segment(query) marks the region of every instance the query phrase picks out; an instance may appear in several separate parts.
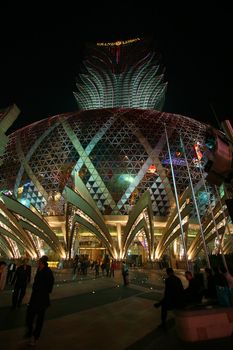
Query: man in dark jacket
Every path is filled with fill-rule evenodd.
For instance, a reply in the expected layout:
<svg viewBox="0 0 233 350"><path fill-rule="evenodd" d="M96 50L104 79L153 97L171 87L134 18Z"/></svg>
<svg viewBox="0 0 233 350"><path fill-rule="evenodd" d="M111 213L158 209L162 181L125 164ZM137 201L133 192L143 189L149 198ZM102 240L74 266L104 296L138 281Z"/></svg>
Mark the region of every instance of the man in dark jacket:
<svg viewBox="0 0 233 350"><path fill-rule="evenodd" d="M168 276L165 280L165 288L164 295L163 299L159 302L154 304L155 307L160 307L161 305L161 325L158 327L166 328L167 311L169 310L176 309L183 307L183 293L184 291L182 283L180 279L174 273L173 269L169 266L166 270Z"/></svg>
<svg viewBox="0 0 233 350"><path fill-rule="evenodd" d="M201 302L204 293L204 289L202 284L200 280L196 277L194 277L191 271L186 271L185 274L185 276L188 282L188 286L184 291L184 300L187 306L191 305L191 306Z"/></svg>
<svg viewBox="0 0 233 350"><path fill-rule="evenodd" d="M42 256L38 262L38 267L32 288L32 292L28 307L26 318L26 323L28 330L27 336L30 337L34 336L31 340L30 345L34 345L40 336L44 320L45 312L47 308L50 304L50 299L49 295L52 291L54 282L54 278L53 274L51 270L48 266L48 256ZM34 328L34 321L36 317L36 322Z"/></svg>
<svg viewBox="0 0 233 350"><path fill-rule="evenodd" d="M28 259L24 258L22 261L21 265L17 268L12 281L11 284L14 285L14 291L12 297L12 308L15 309L17 305L19 308L25 295L27 286L30 282L31 278L31 267L28 263Z"/></svg>
<svg viewBox="0 0 233 350"><path fill-rule="evenodd" d="M207 285L205 290L204 288L204 294L205 298L215 300L217 299L216 286L215 279L211 268L206 267L205 269L206 279Z"/></svg>

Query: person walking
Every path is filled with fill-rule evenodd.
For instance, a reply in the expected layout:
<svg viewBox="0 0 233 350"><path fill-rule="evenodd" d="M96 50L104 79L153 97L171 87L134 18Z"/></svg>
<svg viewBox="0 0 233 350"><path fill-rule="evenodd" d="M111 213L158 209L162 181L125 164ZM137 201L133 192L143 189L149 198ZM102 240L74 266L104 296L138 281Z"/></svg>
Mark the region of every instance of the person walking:
<svg viewBox="0 0 233 350"><path fill-rule="evenodd" d="M95 276L95 277L99 276L99 268L100 266L98 261L97 260L94 262Z"/></svg>
<svg viewBox="0 0 233 350"><path fill-rule="evenodd" d="M112 260L111 263L110 268L110 272L109 277L113 276L113 278L115 274L116 264L115 260Z"/></svg>
<svg viewBox="0 0 233 350"><path fill-rule="evenodd" d="M52 291L54 283L54 278L53 274L51 270L48 266L48 257L44 255L39 259L38 264L38 268L35 276L34 281L32 288L32 292L27 311L26 318L27 333L26 336L31 338L29 345L31 346L35 345L38 340L39 339L44 321L45 313L46 310L50 304L50 294ZM36 318L35 326L33 325Z"/></svg>
<svg viewBox="0 0 233 350"><path fill-rule="evenodd" d="M161 324L158 326L161 328L166 329L166 325L167 315L168 310L178 309L184 307L183 303L184 289L181 281L180 278L175 275L173 270L170 266L166 270L167 276L165 280L165 286L164 295L162 299L162 300L157 303L154 304L154 307L161 307Z"/></svg>
<svg viewBox="0 0 233 350"><path fill-rule="evenodd" d="M14 285L14 290L12 296L12 308L14 309L17 307L15 306L20 307L22 303L22 301L26 293L26 289L28 284L30 283L31 277L31 267L28 263L28 259L24 258L21 262L20 266L16 269L14 276L12 280L11 285Z"/></svg>
<svg viewBox="0 0 233 350"><path fill-rule="evenodd" d="M7 278L7 282L5 283L9 284L12 284L12 282L16 269L16 265L14 261L13 261L9 263L8 267Z"/></svg>
<svg viewBox="0 0 233 350"><path fill-rule="evenodd" d="M110 275L110 260L108 257L105 262L106 276L109 277Z"/></svg>

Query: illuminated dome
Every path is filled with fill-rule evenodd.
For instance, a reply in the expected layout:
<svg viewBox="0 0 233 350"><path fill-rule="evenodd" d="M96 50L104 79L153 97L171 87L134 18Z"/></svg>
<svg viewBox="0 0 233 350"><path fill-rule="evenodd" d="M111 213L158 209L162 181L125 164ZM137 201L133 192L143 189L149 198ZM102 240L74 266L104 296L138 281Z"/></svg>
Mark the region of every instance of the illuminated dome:
<svg viewBox="0 0 233 350"><path fill-rule="evenodd" d="M83 110L76 112L59 115L39 121L9 135L9 142L0 169L0 189L2 193L0 203L0 251L9 256L19 257L24 250L31 257L39 256L44 249L51 249L58 257L69 258L82 249L87 254L94 249L103 249L116 259L121 259L135 249L135 242L143 248L144 260L160 259L169 247L173 243L173 254L183 259L185 253L192 260L204 249L215 250L214 239L223 235L225 227L226 206L222 205L223 193L219 193L205 182L204 173L205 154L204 141L207 125L190 118L156 110L162 107L166 85L162 81L164 76L150 73L155 70L154 55L143 52L136 55L136 64L131 65L126 47L133 42L117 42L113 44L100 44L95 47L92 59L85 61L86 73L80 75L77 85L79 89L75 96ZM232 249L231 241L226 241L223 251L227 252ZM97 55L100 46L105 49L101 54ZM183 247L185 239L187 243L186 252ZM203 242L203 235L205 239L208 248ZM141 45L140 41L136 40L137 45ZM118 58L113 63L113 57Z"/></svg>
<svg viewBox="0 0 233 350"><path fill-rule="evenodd" d="M162 113L153 110L147 111L132 109L102 109L55 116L30 125L18 131L11 135L5 159L1 169L0 187L9 190L26 206L33 206L44 215L58 215L64 213L63 191L66 185L75 188L75 176L79 176L92 198L103 215L128 215L130 211L142 194L149 188L151 195L153 214L160 217L167 217L170 212L170 207L174 205L174 196L172 190L170 164L164 126L166 124L169 137L178 193L180 196L189 185L189 180L185 162L181 149L179 136L180 132L187 152L194 183L200 181L200 172L194 147L198 142L202 144L206 126L197 121L177 115Z"/></svg>

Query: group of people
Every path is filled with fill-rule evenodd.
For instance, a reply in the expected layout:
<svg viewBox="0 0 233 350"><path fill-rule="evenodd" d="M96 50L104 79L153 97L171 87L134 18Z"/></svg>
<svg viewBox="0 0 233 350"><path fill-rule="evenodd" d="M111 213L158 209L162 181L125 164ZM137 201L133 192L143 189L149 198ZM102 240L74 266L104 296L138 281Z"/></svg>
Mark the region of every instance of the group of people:
<svg viewBox="0 0 233 350"><path fill-rule="evenodd" d="M50 304L50 293L52 292L54 281L53 271L48 266L48 256L42 256L38 261L38 265L32 286L32 290L29 302L27 306L26 319L26 323L27 331L25 335L26 338L30 338L29 345L32 346L36 344L40 336L44 320L45 313L47 308ZM6 263L2 264L3 268L0 272L4 270L4 278L7 282L9 284L13 286L12 301L12 308L13 310L20 307L25 296L27 287L31 281L32 269L27 258L23 258L18 266L18 268L14 262L9 263L8 269ZM123 281L125 286L129 284L129 270L125 261L122 262L122 270ZM114 276L114 272L116 268L115 260L109 261L110 266L108 277Z"/></svg>
<svg viewBox="0 0 233 350"><path fill-rule="evenodd" d="M223 306L232 306L231 302L233 294L233 277L229 271L223 267L214 269L214 273L211 268L205 268L205 286L200 274L194 274L190 271L186 271L185 276L188 283L188 287L184 288L181 279L175 275L174 271L170 266L166 270L167 276L165 279L165 286L163 298L153 306L157 307L161 307L161 327L166 328L166 323L168 310L184 308L191 305L195 305L202 302L203 297L217 302ZM50 305L50 294L53 288L54 282L54 278L52 270L48 267L48 257L44 255L38 261L38 265L33 284L31 294L26 313L26 322L27 330L26 337L30 338L30 345L35 345L40 336L47 307ZM12 310L21 306L23 299L25 295L27 286L31 280L31 267L28 263L28 259L24 258L18 267L12 266L8 265L8 275L6 272L6 265L0 263L0 278L5 274L5 278L14 288L12 296ZM125 261L123 260L121 270L124 286L129 285L129 270ZM226 292L223 298L223 291L228 291L228 298L226 298Z"/></svg>
<svg viewBox="0 0 233 350"><path fill-rule="evenodd" d="M228 270L227 270L225 266L217 266L213 269L213 273L210 268L205 268L206 277L207 281L207 288L206 288L204 296L209 299L216 299L221 306L233 306L233 272Z"/></svg>
<svg viewBox="0 0 233 350"><path fill-rule="evenodd" d="M95 277L98 277L100 274L100 270L101 268L102 276L113 277L114 277L116 268L117 267L116 262L114 259L110 259L110 258L107 254L105 257L102 261L96 260L91 261L84 257L80 257L76 254L75 257L73 261L73 280L75 280L77 274L83 275L87 275L88 268L95 271Z"/></svg>
<svg viewBox="0 0 233 350"><path fill-rule="evenodd" d="M213 303L217 303L222 306L232 306L233 290L233 277L225 267L218 267L214 268L214 274L211 268L205 268L206 284L205 284L201 274L193 275L192 271L186 271L185 276L188 283L187 288L184 288L181 279L175 275L174 271L170 266L166 270L167 276L165 279L165 288L163 298L154 304L155 307L161 307L161 323L159 327L166 328L167 314L168 310L179 309L185 308L196 305L202 302L203 297L210 300Z"/></svg>
<svg viewBox="0 0 233 350"><path fill-rule="evenodd" d="M35 345L40 336L44 320L45 312L50 303L50 294L53 288L54 280L53 272L48 265L48 257L44 255L39 259L36 272L32 286L31 294L26 313L26 323L27 331L24 337L29 338L29 345L31 346ZM27 287L31 280L31 271L32 269L27 258L23 258L20 262L17 268L15 262L11 262L8 266L4 263L0 262L0 280L3 284L0 284L2 291L4 288L6 283L13 286L12 301L12 310L20 307L25 296Z"/></svg>

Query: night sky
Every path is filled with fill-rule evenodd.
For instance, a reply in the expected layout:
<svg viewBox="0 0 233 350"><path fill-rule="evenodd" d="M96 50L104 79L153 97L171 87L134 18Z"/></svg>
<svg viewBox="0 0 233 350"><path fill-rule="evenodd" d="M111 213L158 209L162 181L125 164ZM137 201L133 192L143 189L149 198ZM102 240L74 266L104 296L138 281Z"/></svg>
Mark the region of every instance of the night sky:
<svg viewBox="0 0 233 350"><path fill-rule="evenodd" d="M0 82L1 86L0 101L0 108L6 107L15 102L22 111L10 132L38 120L61 113L76 111L77 107L73 93L76 89L75 78L79 74L80 64L83 57L85 42L108 41L133 38L137 36L152 36L161 54L161 63L166 67L165 78L168 82L168 87L164 111L180 114L217 126L219 121L233 118L233 54L232 23L233 13L230 9L230 4L211 5L208 9L204 9L194 1L196 7L190 2L185 2L186 6L173 6L167 1L160 1L158 5L151 5L151 1L143 1L143 7L135 6L133 0L120 3L105 2L109 5L92 6L91 1L80 8L78 4L67 7L58 3L55 8L39 7L32 1L33 7L22 8L21 4L13 8L6 5L1 8L0 33L1 52L0 57Z"/></svg>

